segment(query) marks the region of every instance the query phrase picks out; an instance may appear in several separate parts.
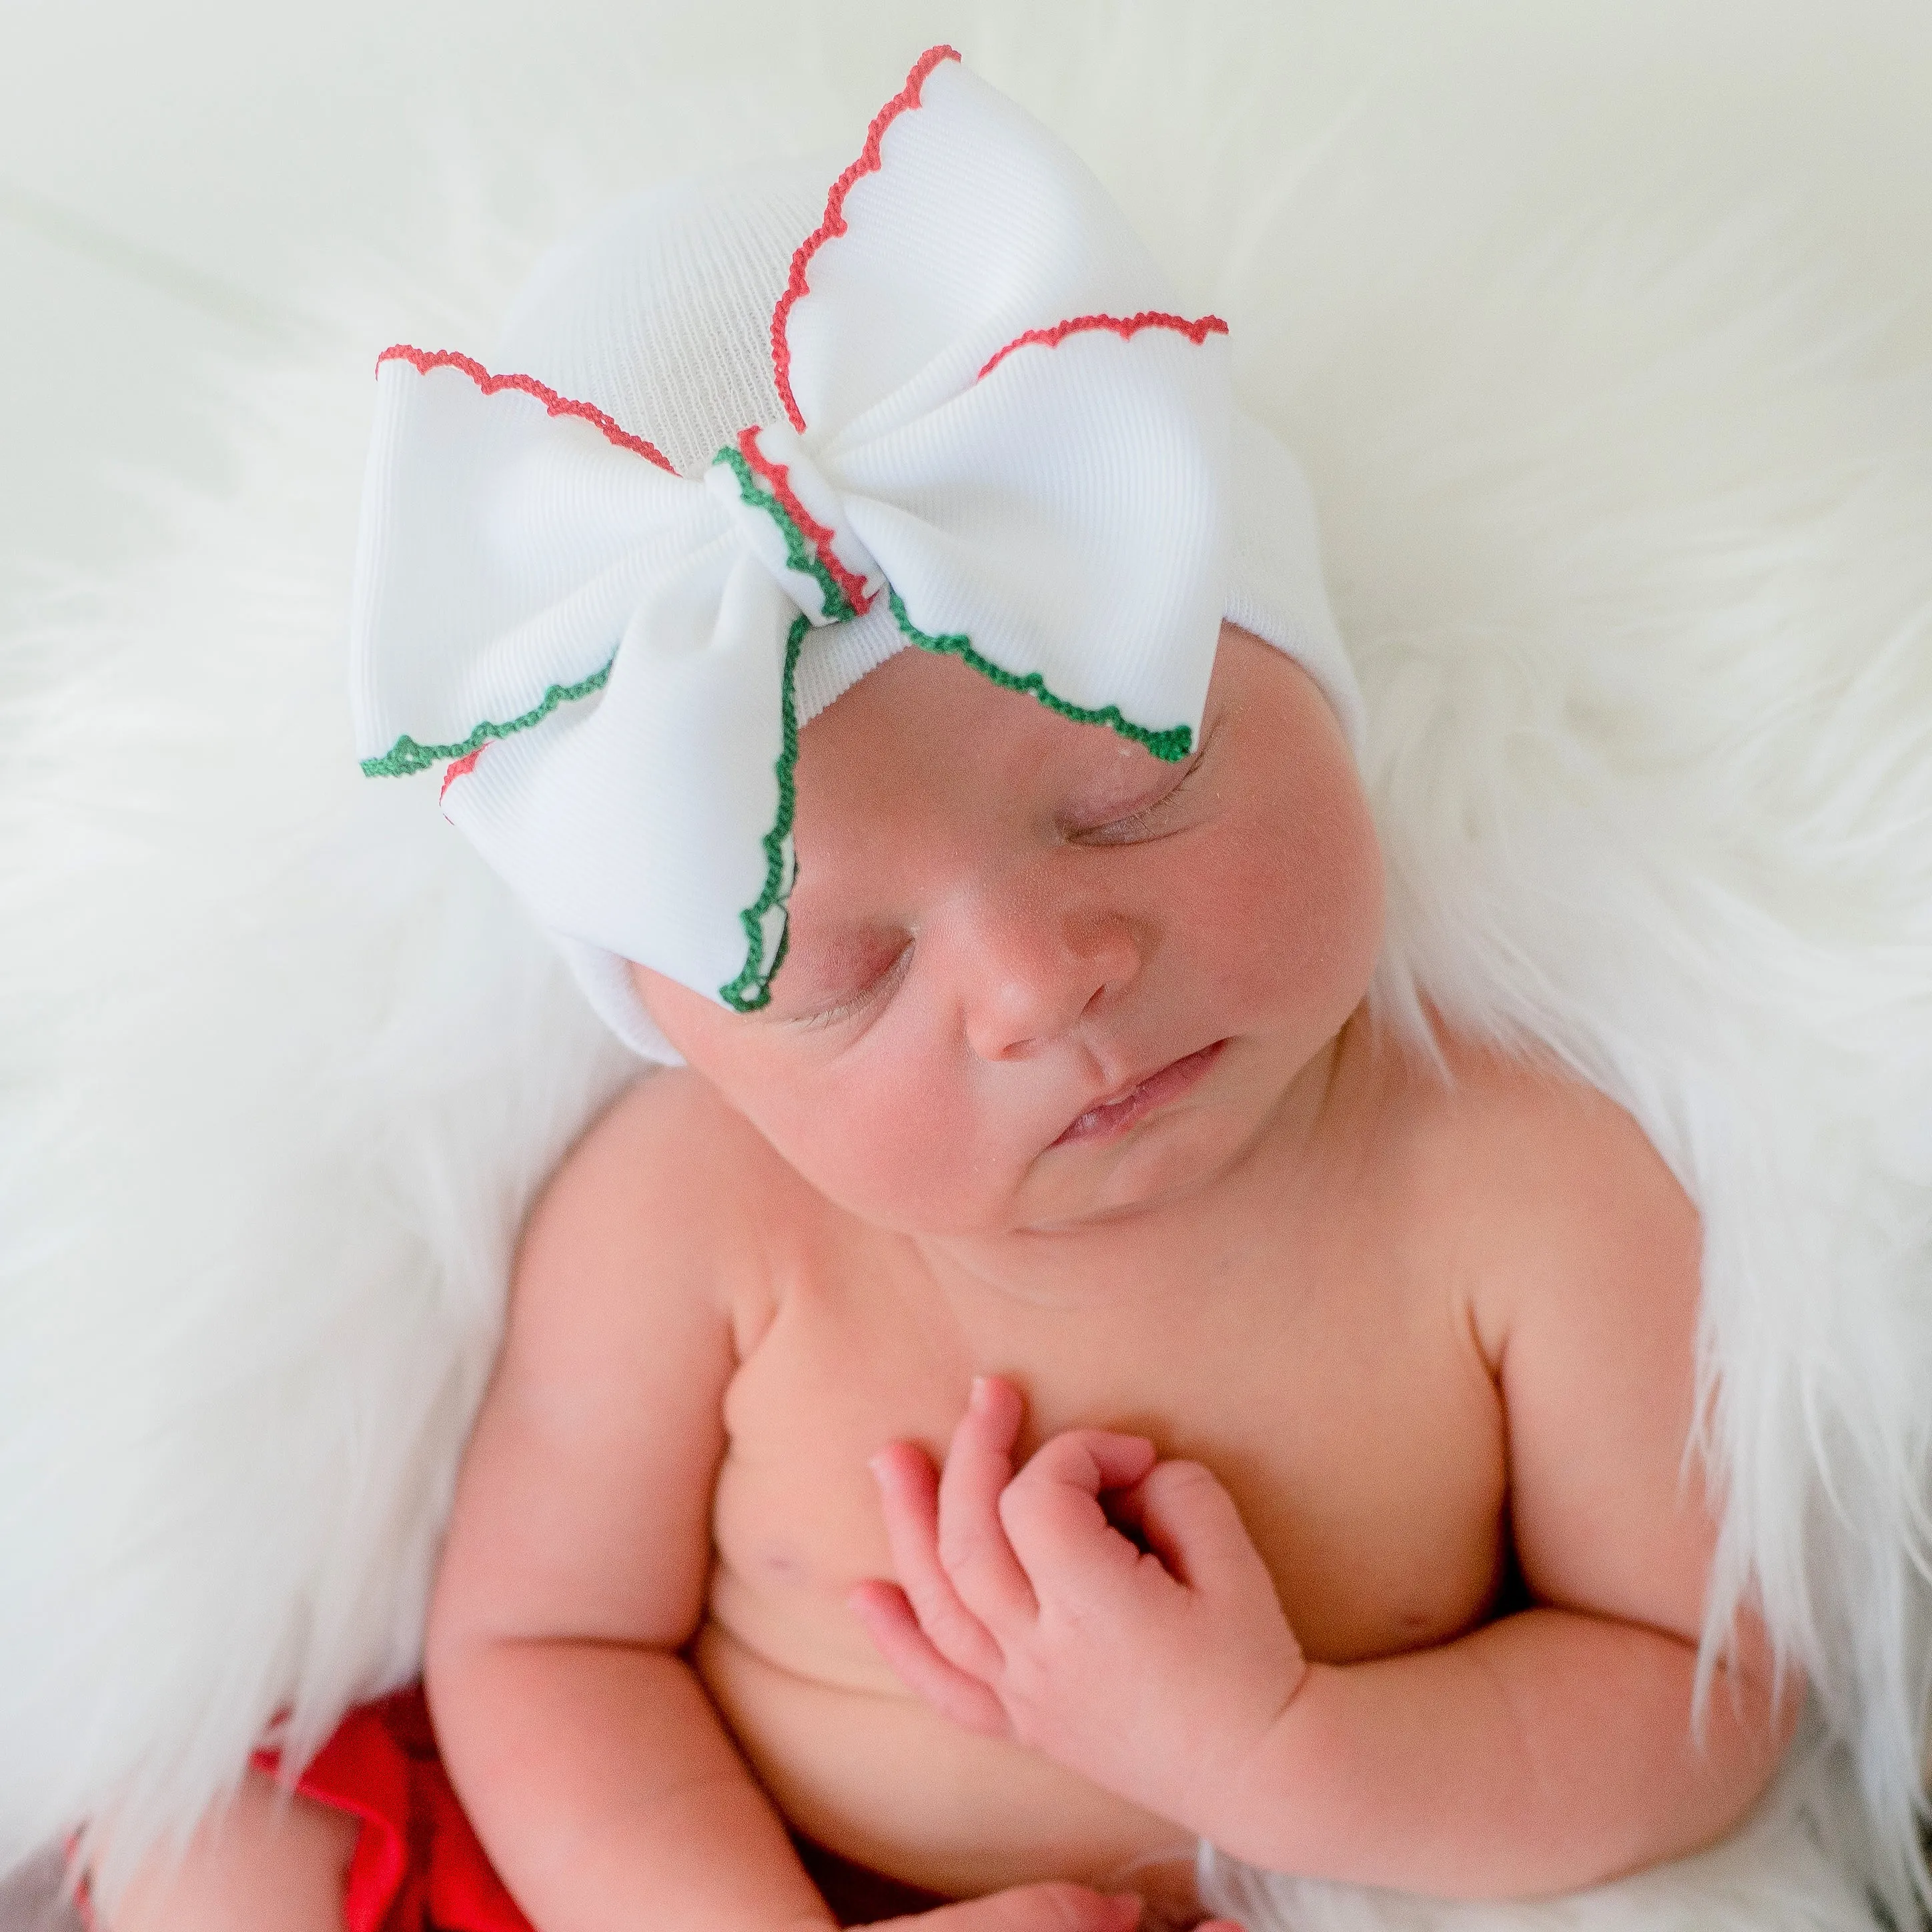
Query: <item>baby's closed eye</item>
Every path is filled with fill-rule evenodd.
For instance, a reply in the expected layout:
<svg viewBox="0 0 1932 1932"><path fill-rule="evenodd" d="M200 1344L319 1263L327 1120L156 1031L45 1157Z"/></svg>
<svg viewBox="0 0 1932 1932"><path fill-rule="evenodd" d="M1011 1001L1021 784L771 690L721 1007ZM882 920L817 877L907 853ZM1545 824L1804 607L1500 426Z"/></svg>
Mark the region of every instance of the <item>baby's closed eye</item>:
<svg viewBox="0 0 1932 1932"><path fill-rule="evenodd" d="M826 1027L854 1016L890 993L909 963L914 944L910 934L902 933L868 932L815 940L793 951L786 964L791 982L782 988L786 997L775 1016L804 1029Z"/></svg>
<svg viewBox="0 0 1932 1932"><path fill-rule="evenodd" d="M1208 755L1213 735L1211 730L1192 758L1162 774L1152 788L1144 788L1139 795L1105 806L1096 802L1062 820L1062 836L1070 842L1090 846L1132 844L1158 836L1175 827L1180 806L1190 802L1190 784Z"/></svg>

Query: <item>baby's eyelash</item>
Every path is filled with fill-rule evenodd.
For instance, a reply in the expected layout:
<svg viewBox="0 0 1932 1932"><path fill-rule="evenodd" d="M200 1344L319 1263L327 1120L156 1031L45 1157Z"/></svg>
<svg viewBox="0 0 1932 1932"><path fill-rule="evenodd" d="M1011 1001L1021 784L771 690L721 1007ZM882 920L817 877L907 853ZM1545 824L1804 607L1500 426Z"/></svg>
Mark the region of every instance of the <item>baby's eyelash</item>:
<svg viewBox="0 0 1932 1932"><path fill-rule="evenodd" d="M1171 806L1186 789L1202 765L1208 746L1205 739L1174 784L1152 804L1126 816L1097 826L1079 829L1069 836L1092 843L1131 842L1133 837L1148 826L1155 817Z"/></svg>
<svg viewBox="0 0 1932 1932"><path fill-rule="evenodd" d="M834 1005L796 1018L791 1024L802 1030L814 1030L827 1027L849 1017L882 995L902 974L913 949L909 940L886 968L856 994Z"/></svg>

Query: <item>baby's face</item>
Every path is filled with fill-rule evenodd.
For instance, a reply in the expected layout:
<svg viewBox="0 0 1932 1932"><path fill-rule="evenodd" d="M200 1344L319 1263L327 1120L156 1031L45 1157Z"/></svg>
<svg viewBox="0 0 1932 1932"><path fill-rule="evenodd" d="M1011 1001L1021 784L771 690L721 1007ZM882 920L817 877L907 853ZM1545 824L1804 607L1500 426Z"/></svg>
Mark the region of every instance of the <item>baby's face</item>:
<svg viewBox="0 0 1932 1932"><path fill-rule="evenodd" d="M1170 765L1102 728L1070 722L951 660L904 650L854 687L802 733L796 772L798 879L790 901L790 946L766 1010L742 1016L640 966L638 988L669 1040L825 1196L877 1225L928 1234L988 1234L1060 1226L1146 1208L1211 1183L1266 1130L1364 995L1382 930L1378 850L1344 738L1318 687L1292 661L1241 629L1224 624L1199 743L1192 760Z"/></svg>

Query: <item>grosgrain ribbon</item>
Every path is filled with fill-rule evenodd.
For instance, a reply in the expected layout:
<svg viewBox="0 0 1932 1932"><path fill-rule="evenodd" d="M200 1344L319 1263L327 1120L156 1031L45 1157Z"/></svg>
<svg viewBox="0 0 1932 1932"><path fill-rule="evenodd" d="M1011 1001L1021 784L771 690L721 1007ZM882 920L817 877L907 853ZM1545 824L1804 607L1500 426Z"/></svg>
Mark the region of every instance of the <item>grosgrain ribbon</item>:
<svg viewBox="0 0 1932 1932"><path fill-rule="evenodd" d="M443 809L554 932L649 965L742 1010L764 1005L784 950L800 662L825 626L882 633L852 661L862 667L904 643L945 655L1072 718L1106 726L1166 758L1184 755L1198 729L1227 584L1223 476L1231 410L1222 322L1177 315L1159 272L1098 183L1057 140L938 46L922 56L829 194L824 221L799 247L771 319L772 377L787 420L742 428L696 478L680 476L646 436L530 376L493 374L468 357L398 346L380 358L352 638L358 752L372 776L448 763Z"/></svg>

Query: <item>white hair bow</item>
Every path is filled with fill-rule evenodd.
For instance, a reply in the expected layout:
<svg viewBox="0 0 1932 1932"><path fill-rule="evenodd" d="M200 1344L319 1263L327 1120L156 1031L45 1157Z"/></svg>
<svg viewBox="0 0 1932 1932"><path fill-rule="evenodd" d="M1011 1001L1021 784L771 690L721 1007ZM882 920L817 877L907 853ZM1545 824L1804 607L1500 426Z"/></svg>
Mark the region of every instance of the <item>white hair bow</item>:
<svg viewBox="0 0 1932 1932"><path fill-rule="evenodd" d="M358 754L372 776L445 764L444 810L553 932L662 971L742 1011L763 1006L783 956L792 858L792 778L800 719L904 643L951 655L1000 683L1178 759L1197 732L1230 582L1226 485L1232 412L1224 322L1176 315L1160 272L1098 182L1061 143L939 46L922 57L830 191L822 223L797 248L770 322L772 372L787 420L744 427L698 476L683 476L641 435L528 376L492 374L466 356L397 346L380 358L351 642Z"/></svg>

